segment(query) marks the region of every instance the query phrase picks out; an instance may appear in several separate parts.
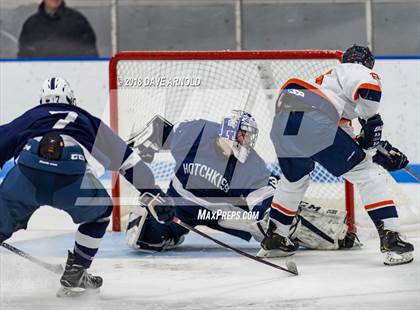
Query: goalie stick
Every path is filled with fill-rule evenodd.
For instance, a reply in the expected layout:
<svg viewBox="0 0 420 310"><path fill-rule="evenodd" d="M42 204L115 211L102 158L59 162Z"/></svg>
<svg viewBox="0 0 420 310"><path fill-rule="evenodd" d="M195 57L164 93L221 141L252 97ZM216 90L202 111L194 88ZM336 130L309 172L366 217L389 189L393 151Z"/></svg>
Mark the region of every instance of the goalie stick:
<svg viewBox="0 0 420 310"><path fill-rule="evenodd" d="M60 264L51 264L43 261L35 257L34 257L27 253L5 242L4 242L0 245L2 246L6 249L30 261L35 264L56 274L57 274L61 275L64 271L63 266Z"/></svg>
<svg viewBox="0 0 420 310"><path fill-rule="evenodd" d="M246 257L258 262L280 270L296 275L298 275L297 267L295 263L291 261L286 261L286 268L272 263L264 260L258 257L256 257L241 250L231 246L223 242L218 240L203 232L183 222L179 218L175 217L172 220L172 221L188 230L196 233L207 239L208 239L225 248L229 249L238 254Z"/></svg>

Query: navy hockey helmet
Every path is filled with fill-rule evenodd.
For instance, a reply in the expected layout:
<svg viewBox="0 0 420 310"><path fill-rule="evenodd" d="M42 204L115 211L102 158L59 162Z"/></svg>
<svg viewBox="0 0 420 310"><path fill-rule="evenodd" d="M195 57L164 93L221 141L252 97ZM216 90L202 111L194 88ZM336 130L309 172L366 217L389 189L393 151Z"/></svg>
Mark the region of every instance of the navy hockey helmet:
<svg viewBox="0 0 420 310"><path fill-rule="evenodd" d="M358 63L370 69L373 69L375 61L374 57L369 48L363 46L359 46L355 44L349 48L345 51L342 57L342 62L345 63Z"/></svg>

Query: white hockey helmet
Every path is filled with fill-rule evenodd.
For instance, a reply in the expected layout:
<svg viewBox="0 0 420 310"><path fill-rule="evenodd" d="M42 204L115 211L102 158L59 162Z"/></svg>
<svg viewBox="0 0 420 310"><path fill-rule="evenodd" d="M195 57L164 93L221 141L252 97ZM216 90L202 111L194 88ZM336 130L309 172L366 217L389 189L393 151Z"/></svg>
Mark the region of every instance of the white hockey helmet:
<svg viewBox="0 0 420 310"><path fill-rule="evenodd" d="M249 113L242 110L233 110L230 116L224 117L221 124L219 135L222 148L229 148L235 157L242 163L246 161L251 149L255 147L258 135L258 127L255 118Z"/></svg>
<svg viewBox="0 0 420 310"><path fill-rule="evenodd" d="M64 79L59 77L54 77L47 79L43 82L41 92L40 104L51 103L63 103L72 105L76 105L76 100L74 96L74 93L68 82Z"/></svg>

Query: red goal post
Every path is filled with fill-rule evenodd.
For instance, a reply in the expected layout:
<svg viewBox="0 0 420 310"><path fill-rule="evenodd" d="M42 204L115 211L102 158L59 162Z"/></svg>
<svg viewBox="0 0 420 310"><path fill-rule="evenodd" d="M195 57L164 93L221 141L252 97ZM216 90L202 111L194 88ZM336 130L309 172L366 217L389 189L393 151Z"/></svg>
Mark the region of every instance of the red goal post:
<svg viewBox="0 0 420 310"><path fill-rule="evenodd" d="M320 63L330 60L340 62L342 57L342 51L333 50L295 50L291 51L161 51L121 52L112 57L109 66L110 109L110 124L112 128L116 133L120 134L121 114L119 110L119 69L120 64L124 63L124 68L136 67L135 62L143 63L151 61L158 63L182 61L199 61L203 62L210 61L243 61L247 60L252 61L277 61L290 62L290 66L292 70L294 65L294 61L298 61L300 66L304 69L305 62ZM121 219L122 215L120 203L121 188L121 183L118 174L114 172L112 175L112 193L114 206L112 220L112 227L113 231L121 231L122 227ZM343 182L343 189L342 193L346 211L347 211L347 222L351 231L355 231L354 200L354 192L353 185L347 182ZM289 77L285 75L285 78L293 77L293 70ZM323 69L321 65L319 70ZM297 73L296 77L300 77Z"/></svg>

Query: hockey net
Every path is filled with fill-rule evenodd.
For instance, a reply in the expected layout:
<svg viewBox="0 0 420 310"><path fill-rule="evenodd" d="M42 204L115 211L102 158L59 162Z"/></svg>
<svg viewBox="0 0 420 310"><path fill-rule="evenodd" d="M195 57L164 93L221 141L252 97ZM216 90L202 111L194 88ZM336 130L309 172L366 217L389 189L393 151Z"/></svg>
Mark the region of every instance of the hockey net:
<svg viewBox="0 0 420 310"><path fill-rule="evenodd" d="M131 134L142 129L153 116L160 115L173 123L200 118L218 122L233 109L240 109L248 111L256 118L259 128L259 137L255 148L270 169L279 172L274 149L269 137L275 107L272 95L288 78L295 77L303 79L312 79L340 62L342 53L338 51L263 51L253 52L123 52L114 56L110 63L111 127L124 139L128 139ZM306 201L320 206L346 210L348 226L354 231L355 219L354 212L358 199L354 194L353 186L341 178L336 178L318 164L311 174L312 181L305 197ZM139 195L125 180L113 174L113 185L114 208L113 217L113 231L125 230L127 214L132 206L124 201L131 201ZM157 181L163 188L167 186L174 173L173 169L175 165L170 155L161 154L150 164ZM274 84L267 83L262 76L268 72L261 72L261 67L268 69ZM406 196L399 194L404 201Z"/></svg>

